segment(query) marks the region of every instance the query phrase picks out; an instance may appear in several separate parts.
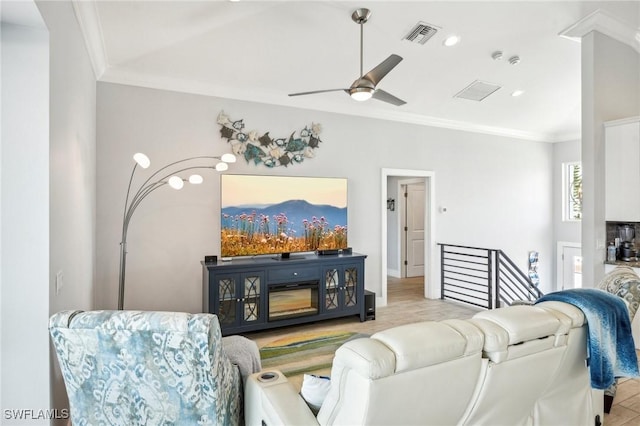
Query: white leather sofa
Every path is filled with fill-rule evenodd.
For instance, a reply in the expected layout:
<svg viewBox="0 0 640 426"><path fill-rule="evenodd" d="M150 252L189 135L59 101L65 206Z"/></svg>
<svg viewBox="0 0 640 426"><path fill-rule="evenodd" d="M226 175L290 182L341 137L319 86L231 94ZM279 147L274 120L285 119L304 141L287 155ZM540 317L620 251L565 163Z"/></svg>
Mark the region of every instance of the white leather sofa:
<svg viewBox="0 0 640 426"><path fill-rule="evenodd" d="M316 417L294 387L279 371L257 373L247 379L245 390L245 419L248 425L490 425L598 425L602 418L602 391L592 391L586 359L586 327L584 315L574 306L558 302L546 302L533 306L515 306L478 313L472 319L416 323L388 329L372 336L347 342L336 351L331 374L331 387Z"/></svg>

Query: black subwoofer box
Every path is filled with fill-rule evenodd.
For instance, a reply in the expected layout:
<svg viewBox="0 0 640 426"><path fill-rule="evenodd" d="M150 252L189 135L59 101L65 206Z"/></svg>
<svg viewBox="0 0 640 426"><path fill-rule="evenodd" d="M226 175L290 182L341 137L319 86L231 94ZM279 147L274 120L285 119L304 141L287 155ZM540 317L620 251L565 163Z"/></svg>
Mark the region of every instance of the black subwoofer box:
<svg viewBox="0 0 640 426"><path fill-rule="evenodd" d="M371 320L375 320L375 293L365 289L364 301L365 305L365 321Z"/></svg>

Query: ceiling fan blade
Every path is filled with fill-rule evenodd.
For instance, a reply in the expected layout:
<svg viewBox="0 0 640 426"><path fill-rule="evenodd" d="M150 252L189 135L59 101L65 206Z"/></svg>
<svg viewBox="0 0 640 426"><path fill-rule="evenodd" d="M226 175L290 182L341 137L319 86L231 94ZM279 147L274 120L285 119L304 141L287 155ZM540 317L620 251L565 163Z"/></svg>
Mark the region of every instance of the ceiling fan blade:
<svg viewBox="0 0 640 426"><path fill-rule="evenodd" d="M364 78L372 82L374 86L378 84L380 80L384 77L396 66L404 59L397 54L392 54L386 59L366 74L363 78Z"/></svg>
<svg viewBox="0 0 640 426"><path fill-rule="evenodd" d="M396 106L400 106L406 104L406 102L396 97L385 91L380 89L376 89L372 97L375 99L386 102L392 104Z"/></svg>
<svg viewBox="0 0 640 426"><path fill-rule="evenodd" d="M329 89L325 90L320 90L304 92L294 93L287 95L290 96L297 96L314 94L330 92L343 91L348 92L349 89Z"/></svg>

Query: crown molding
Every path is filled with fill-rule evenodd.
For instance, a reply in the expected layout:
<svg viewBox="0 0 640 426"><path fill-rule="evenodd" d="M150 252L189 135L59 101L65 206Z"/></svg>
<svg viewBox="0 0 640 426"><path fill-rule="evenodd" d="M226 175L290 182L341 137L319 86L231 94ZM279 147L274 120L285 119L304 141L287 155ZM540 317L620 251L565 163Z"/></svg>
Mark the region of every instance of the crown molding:
<svg viewBox="0 0 640 426"><path fill-rule="evenodd" d="M563 135L524 131L513 129L482 125L398 111L382 110L371 108L362 108L366 105L359 104L354 106L341 102L321 104L315 100L293 99L271 91L246 91L233 87L218 86L207 83L190 80L153 75L114 68L108 68L99 81L104 82L207 96L250 102L304 109L384 120L470 132L540 142L551 143L579 139L581 135L569 134Z"/></svg>
<svg viewBox="0 0 640 426"><path fill-rule="evenodd" d="M103 75L108 67L108 60L104 43L103 34L95 0L70 0L76 17L79 24L92 65L96 79L99 80Z"/></svg>
<svg viewBox="0 0 640 426"><path fill-rule="evenodd" d="M636 116L632 117L624 118L622 119L612 120L604 122L604 126L606 127L622 125L629 124L634 124L640 122L640 116Z"/></svg>
<svg viewBox="0 0 640 426"><path fill-rule="evenodd" d="M630 46L640 54L640 28L634 28L628 24L618 19L618 18L602 9L598 9L559 33L560 36L574 41L581 42L582 37L593 31L597 31Z"/></svg>

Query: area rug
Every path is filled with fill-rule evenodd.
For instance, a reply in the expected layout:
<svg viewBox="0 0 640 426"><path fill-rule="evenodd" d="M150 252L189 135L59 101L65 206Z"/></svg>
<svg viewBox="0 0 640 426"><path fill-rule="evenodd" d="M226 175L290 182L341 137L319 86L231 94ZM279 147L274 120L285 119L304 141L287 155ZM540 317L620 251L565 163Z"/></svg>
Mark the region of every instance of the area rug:
<svg viewBox="0 0 640 426"><path fill-rule="evenodd" d="M263 369L278 369L295 385L301 382L303 374L310 374L329 375L335 351L344 343L354 338L369 337L365 334L352 332L328 331L313 331L304 333L298 333L272 341L260 348L260 354Z"/></svg>

